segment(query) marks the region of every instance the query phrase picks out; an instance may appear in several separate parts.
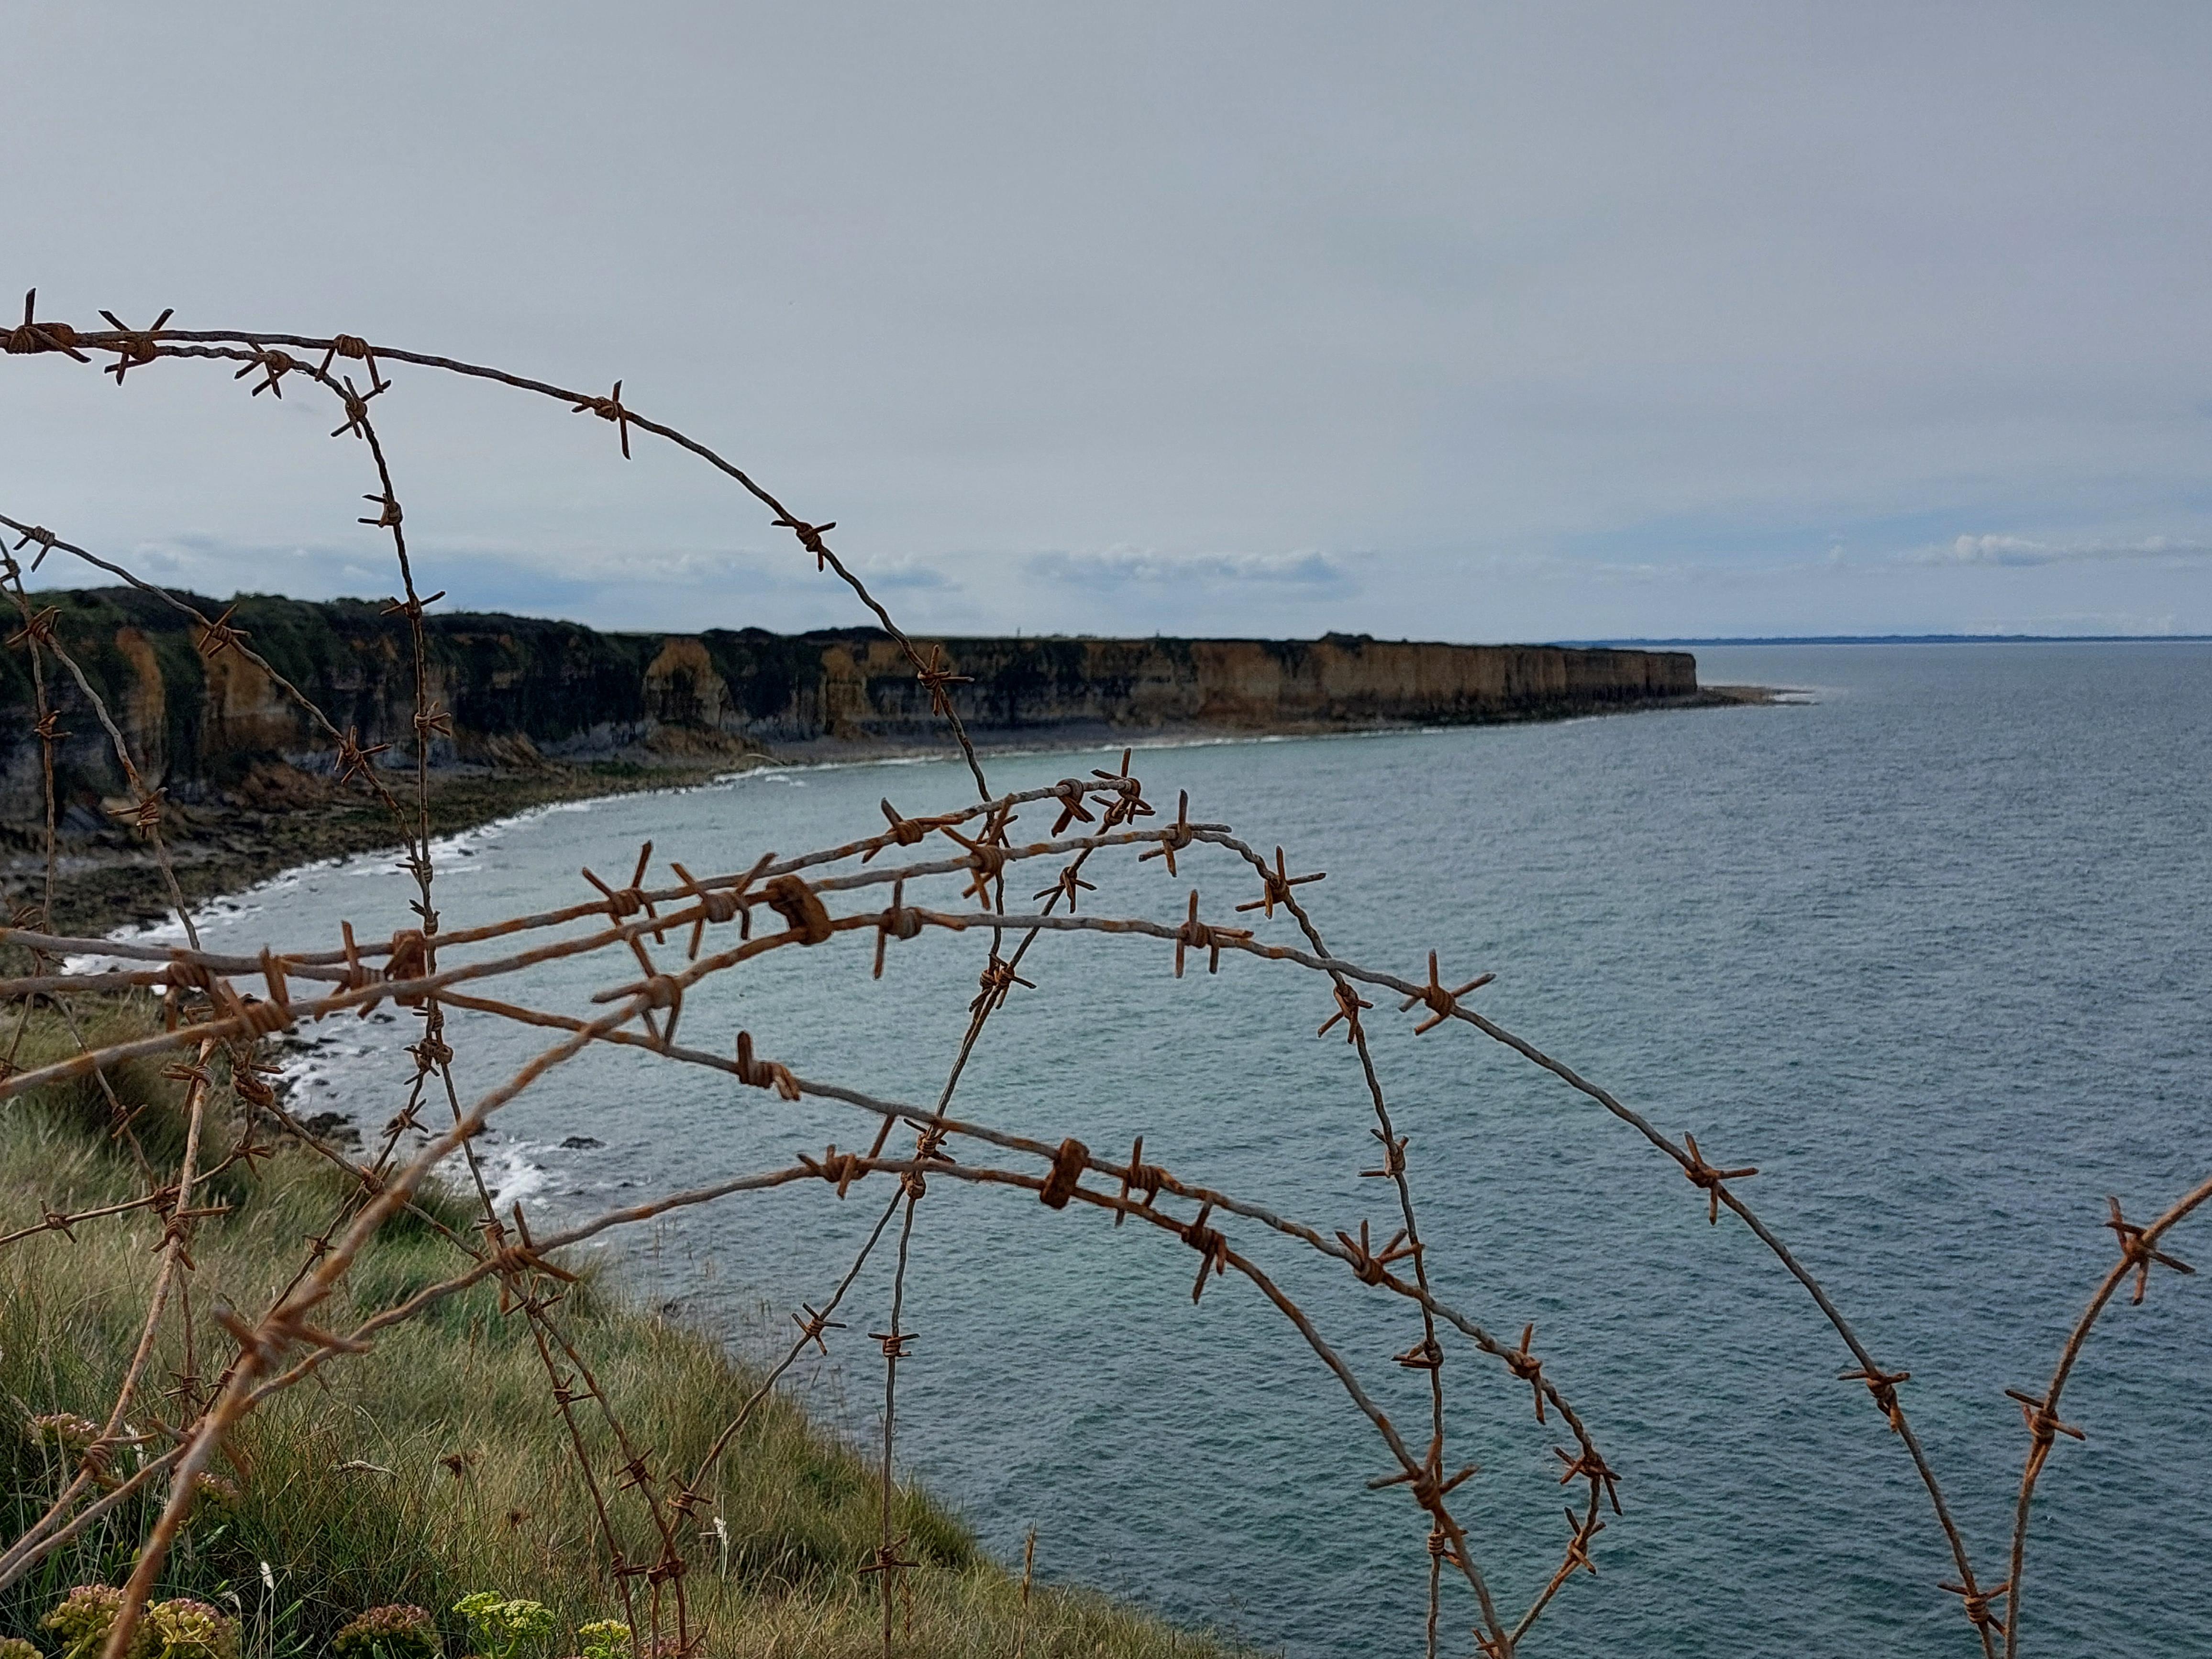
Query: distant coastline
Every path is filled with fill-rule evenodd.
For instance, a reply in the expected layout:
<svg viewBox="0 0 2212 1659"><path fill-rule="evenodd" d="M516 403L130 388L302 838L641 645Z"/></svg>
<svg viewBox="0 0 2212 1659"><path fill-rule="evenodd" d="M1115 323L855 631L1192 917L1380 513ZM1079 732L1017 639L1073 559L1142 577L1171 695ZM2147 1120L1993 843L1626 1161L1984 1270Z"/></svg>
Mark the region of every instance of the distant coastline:
<svg viewBox="0 0 2212 1659"><path fill-rule="evenodd" d="M1882 635L1642 637L1562 641L1554 642L1569 648L1668 648L1829 645L2061 643L2212 643L2212 634L2148 635L1891 634Z"/></svg>
<svg viewBox="0 0 2212 1659"><path fill-rule="evenodd" d="M1308 641L960 636L915 641L924 659L879 629L628 634L515 615L433 613L423 619L422 685L406 625L376 605L243 595L230 605L181 595L204 617L221 613L246 648L209 644L213 630L156 595L114 588L40 591L86 681L50 679L41 694L10 658L0 655L0 900L44 890L49 772L60 850L57 912L83 927L158 915L167 906L166 878L127 823L135 794L114 749L127 744L138 776L163 792L164 840L187 901L234 890L286 866L391 846L398 834L387 811L350 776L365 760L411 794L415 743L428 730L431 830L445 834L550 802L687 785L761 764L884 759L947 751L946 704L984 749L1100 748L1137 743L1495 724L1771 702L1762 688L1700 685L1690 653L1390 641L1339 634ZM50 698L60 727L50 757L38 738L38 696Z"/></svg>

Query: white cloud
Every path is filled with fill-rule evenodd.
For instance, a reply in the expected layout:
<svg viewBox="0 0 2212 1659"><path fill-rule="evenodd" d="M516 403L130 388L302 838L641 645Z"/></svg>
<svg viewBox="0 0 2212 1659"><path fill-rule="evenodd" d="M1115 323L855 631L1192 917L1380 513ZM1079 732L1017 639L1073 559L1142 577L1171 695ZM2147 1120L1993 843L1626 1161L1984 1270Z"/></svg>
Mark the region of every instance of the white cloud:
<svg viewBox="0 0 2212 1659"><path fill-rule="evenodd" d="M2044 541L2009 535L1961 534L1948 545L1919 550L1905 556L1911 562L1941 565L2005 567L2033 567L2057 564L2147 561L2190 564L2212 559L2212 544L2155 536L2131 540Z"/></svg>
<svg viewBox="0 0 2212 1659"><path fill-rule="evenodd" d="M1110 590L1133 585L1196 585L1212 587L1252 585L1315 590L1348 590L1352 580L1334 558L1318 551L1274 554L1235 553L1184 555L1122 548L1082 553L1053 552L1032 556L1024 562L1028 573L1042 580Z"/></svg>

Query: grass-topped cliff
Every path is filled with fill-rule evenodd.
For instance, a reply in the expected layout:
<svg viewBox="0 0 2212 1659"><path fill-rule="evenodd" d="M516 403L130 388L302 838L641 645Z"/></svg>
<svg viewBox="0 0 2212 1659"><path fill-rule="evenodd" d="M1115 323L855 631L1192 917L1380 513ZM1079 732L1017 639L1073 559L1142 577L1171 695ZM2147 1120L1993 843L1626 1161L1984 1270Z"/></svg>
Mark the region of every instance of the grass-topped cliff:
<svg viewBox="0 0 2212 1659"><path fill-rule="evenodd" d="M781 636L751 629L684 635L604 634L574 623L433 611L424 618L428 699L453 731L431 743L432 831L444 834L537 804L690 781L775 758L862 757L946 747L946 729L901 650L882 632L866 628ZM1694 658L1680 653L1406 643L1332 635L1317 641L970 637L919 643L966 679L949 690L969 729L983 745L1122 742L1205 732L1302 732L1520 720L1736 700L1698 688ZM204 630L159 596L122 587L33 595L120 730L146 786L164 791L163 828L185 897L198 902L306 861L396 845L403 837L367 787L337 776L335 743L262 668L236 649L212 648ZM255 653L376 756L388 781L411 802L416 690L412 642L404 620L369 603L243 596L231 606L185 594L210 619L226 614ZM48 656L46 694L58 714L54 785L65 861L53 914L63 926L84 931L162 915L167 895L144 842L124 826L132 804L107 731L71 674ZM46 775L27 657L0 653L0 902L25 902L45 881Z"/></svg>
<svg viewBox="0 0 2212 1659"><path fill-rule="evenodd" d="M1191 730L1288 731L1524 720L1679 703L1698 697L1694 658L1682 653L1381 641L1333 634L1317 641L966 637L918 642L958 677L948 693L972 731L1032 740ZM684 635L601 633L574 623L433 611L424 618L428 695L453 730L433 741L433 760L519 761L643 750L731 752L818 744L944 745L946 734L910 659L879 629L855 629L779 636L754 628ZM335 744L262 668L155 594L110 587L34 596L126 733L142 771L189 799L197 790L228 787L272 759L326 770ZM416 695L412 642L404 620L362 601L308 602L246 595L231 605L182 595L210 619L224 611L255 653L364 744L388 744L387 766L412 752ZM120 791L121 775L76 687L49 663L49 680L70 733L58 757L71 799ZM33 816L40 798L38 751L26 717L0 747L0 810L12 821ZM0 659L0 711L27 715L33 701L26 661L12 653Z"/></svg>

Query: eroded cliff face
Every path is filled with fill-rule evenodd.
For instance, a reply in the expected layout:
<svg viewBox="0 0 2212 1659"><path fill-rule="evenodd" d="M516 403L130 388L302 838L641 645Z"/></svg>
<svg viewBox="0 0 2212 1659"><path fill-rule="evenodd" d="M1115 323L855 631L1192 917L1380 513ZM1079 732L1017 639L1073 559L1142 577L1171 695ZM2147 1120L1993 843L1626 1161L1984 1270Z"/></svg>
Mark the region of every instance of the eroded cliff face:
<svg viewBox="0 0 2212 1659"><path fill-rule="evenodd" d="M1315 641L970 638L920 642L942 649L962 719L985 738L1141 734L1184 729L1297 731L1517 720L1681 703L1698 698L1694 658L1685 653L1387 642L1334 635ZM427 713L447 715L453 734L432 737L432 762L526 763L538 755L679 754L828 744L911 746L944 740L928 696L896 643L873 629L783 636L753 629L685 635L605 635L574 624L499 615L428 617ZM124 588L39 595L57 608L56 630L116 715L143 775L183 799L228 787L276 758L310 770L328 770L337 742L265 672L234 651L201 652L188 619L153 597ZM232 617L255 650L363 745L388 744L384 763L412 763L417 692L404 623L366 604L246 598ZM63 800L92 817L125 788L106 733L70 678L48 659L46 686L66 732L58 757ZM40 817L43 791L27 663L20 647L0 667L0 816L19 826Z"/></svg>

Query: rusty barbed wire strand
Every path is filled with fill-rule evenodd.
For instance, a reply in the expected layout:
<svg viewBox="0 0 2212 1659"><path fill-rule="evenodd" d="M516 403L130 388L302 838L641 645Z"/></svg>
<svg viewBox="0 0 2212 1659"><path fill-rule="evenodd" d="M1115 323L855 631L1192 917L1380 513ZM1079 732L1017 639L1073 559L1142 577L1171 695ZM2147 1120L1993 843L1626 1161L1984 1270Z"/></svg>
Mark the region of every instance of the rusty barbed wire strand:
<svg viewBox="0 0 2212 1659"><path fill-rule="evenodd" d="M82 1452L78 1472L5 1554L0 1554L0 1575L27 1542L34 1542L54 1528L105 1471L105 1449L115 1442L152 1354L161 1319L181 1267L190 1272L191 1196L204 1114L207 1079L204 1067L214 1045L203 1045L197 1074L187 1090L185 1138L158 1255L159 1261L141 1331L106 1418L94 1442Z"/></svg>
<svg viewBox="0 0 2212 1659"><path fill-rule="evenodd" d="M57 536L49 538L46 551L59 550L119 578L133 587L159 599L188 618L202 630L203 640L222 635L222 649L231 650L257 668L337 746L341 764L338 775L342 783L358 776L374 797L391 812L404 836L411 837L402 805L365 763L387 745L362 750L356 732L341 732L325 710L264 657L244 642L250 635L225 625L230 612L226 611L221 622L211 619L168 590L143 580L130 570ZM0 513L0 526L27 534L34 527ZM40 710L43 724L45 712L41 684Z"/></svg>
<svg viewBox="0 0 2212 1659"><path fill-rule="evenodd" d="M1110 919L1085 918L1080 926L1114 931L1149 931L1165 938L1174 938L1180 930L1169 928L1166 925L1116 921ZM1418 997L1426 988L1409 982L1395 981L1394 976L1377 975L1354 969L1351 969L1370 982L1389 985L1408 996ZM939 916L923 911L924 917L944 925L960 927L974 925L986 920L969 912L957 916ZM1255 947L1243 941L1238 948L1254 949L1255 953L1279 957L1285 954L1279 947ZM1044 919L1038 919L1035 924L1024 922L1022 919L1000 919L1009 926L1042 925ZM887 871L862 879L896 879L896 872ZM1077 918L1054 918L1061 926L1076 925ZM960 867L971 861L954 861L953 867ZM1728 1194L1732 1208L1737 1205L1732 1194ZM1321 960L1312 960L1309 965L1322 966ZM1465 1018L1464 1011L1455 1008L1454 1012Z"/></svg>
<svg viewBox="0 0 2212 1659"><path fill-rule="evenodd" d="M0 1098L91 1071L107 1087L107 1067L126 1060L198 1045L202 1073L211 1050L227 1045L241 1110L266 1113L356 1176L308 1260L257 1320L218 1311L239 1347L175 1444L135 1475L133 1490L164 1471L171 1487L125 1589L106 1659L118 1659L191 1499L196 1476L240 1417L330 1359L356 1352L376 1332L465 1285L495 1277L518 1301L560 1392L555 1353L583 1367L549 1314L562 1275L545 1254L677 1208L825 1176L840 1194L875 1172L896 1172L899 1187L836 1292L819 1315L810 1307L791 1358L836 1327L827 1321L897 1209L905 1207L890 1330L879 1334L887 1372L876 1571L881 1573L886 1654L892 1647L892 1582L905 1565L890 1529L897 1360L912 1338L902 1324L908 1239L927 1175L1036 1192L1050 1208L1076 1202L1172 1234L1200 1258L1196 1297L1211 1275L1233 1269L1260 1288L1370 1419L1399 1467L1375 1484L1407 1486L1427 1521L1429 1650L1436 1650L1442 1571L1449 1566L1474 1592L1481 1622L1475 1640L1483 1652L1509 1656L1571 1575L1595 1571L1590 1548L1618 1479L1534 1352L1532 1325L1507 1344L1443 1303L1432 1293L1406 1165L1407 1137L1395 1130L1360 1014L1372 1006L1358 987L1390 991L1423 1012L1416 1035L1456 1019L1512 1048L1643 1133L1705 1196L1710 1221L1728 1207L1804 1286L1850 1352L1885 1423L1907 1444L1958 1567L1960 1599L1985 1654L1994 1655L1993 1631L2002 1631L2008 1655L2016 1650L2016 1606L2030 1494L2054 1436L2075 1431L2057 1420L2059 1389L2105 1304L2131 1275L2139 1301L2153 1267L2190 1269L2156 1248L2166 1229L2212 1193L2211 1182L2147 1227L2126 1222L2114 1200L2119 1260L2070 1340L2053 1384L2039 1397L2016 1392L2033 1443L2014 1538L2012 1576L1996 1587L1979 1586L1962 1538L1896 1393L1910 1375L1876 1363L1812 1275L1729 1184L1758 1172L1708 1162L1692 1137L1678 1146L1644 1117L1462 1003L1489 975L1448 988L1432 951L1425 981L1407 981L1334 957L1293 890L1322 876L1292 876L1282 848L1271 864L1221 825L1192 823L1185 793L1172 823L1149 831L1124 827L1149 813L1125 752L1121 771L993 799L952 689L965 682L939 643L916 642L899 629L862 581L822 539L832 526L794 515L740 469L681 432L641 416L624 402L621 380L607 397L571 391L461 361L374 346L356 336L326 338L169 330L165 311L149 328L131 330L109 312L112 331L36 319L35 294L27 298L22 325L0 335L12 355L58 354L89 364L88 351L114 354L103 369L118 381L165 358L236 364L251 396L284 394L284 380L312 381L338 400L345 419L332 435L367 444L378 479L364 524L390 533L404 594L389 613L404 617L414 653L415 823L402 829L416 878L418 929L402 930L386 945L355 941L349 926L344 950L262 952L255 958L203 951L160 836L159 791L149 795L118 727L76 663L52 635L54 614L33 611L12 556L6 567L33 668L51 647L94 708L115 747L187 935L185 950L131 947L55 934L51 922L56 833L52 746L43 682L35 695L47 778L47 900L37 928L0 928L0 938L33 952L33 974L0 984L0 995L56 998L92 981L42 971L50 955L154 962L149 969L110 970L100 988L143 985L163 992L170 1028L158 1036L92 1048L31 1072L0 1074ZM428 848L430 753L452 717L434 699L420 596L404 532L404 513L368 404L391 389L383 365L404 362L557 398L614 424L625 457L633 428L690 451L737 482L837 575L883 624L962 750L978 804L940 816L906 818L884 804L888 831L779 863L765 854L745 872L700 879L676 863L682 887L649 891L642 886L649 846L628 887L606 889L596 901L444 933L434 902ZM1030 1141L946 1115L970 1054L991 1015L1017 985L1026 953L1049 931L1130 934L1207 951L1211 970L1224 954L1254 956L1324 974L1336 1009L1322 1030L1340 1024L1360 1060L1402 1224L1377 1247L1365 1220L1334 1236L1143 1163L1141 1138L1125 1167L1091 1157L1079 1140ZM710 1066L777 1096L837 1100L878 1119L875 1146L665 1195L533 1241L517 1206L520 1244L505 1243L471 1145L491 1113L590 1044L648 1048L657 1058ZM890 939L982 928L992 936L989 963L965 1036L933 1113L803 1078L752 1053L746 1033L736 1058L678 1046L682 992L788 945L816 946L842 933L872 933L879 976ZM1562 1483L1581 1480L1587 1489L1558 1567L1509 1628L1444 1498L1472 1470L1448 1474L1444 1460L1443 1352L1441 1323L1498 1361L1513 1385L1528 1387L1540 1425L1548 1407L1575 1436ZM356 1164L308 1138L256 1075L264 1036L303 1020L366 1012L388 997L423 1021L415 1085L372 1164ZM1431 1435L1417 1455L1289 1293L1241 1255L1209 1219L1238 1215L1332 1256L1366 1285L1411 1299L1421 1310L1423 1340L1395 1361L1429 1372ZM447 1234L469 1265L441 1283L362 1322L352 1336L319 1330L309 1319L371 1237L448 1158L459 1155L485 1209L486 1249ZM1194 891L1181 922L1075 915L1086 861L1113 847L1145 844L1175 877L1177 855L1201 843L1218 844L1247 860L1261 896L1236 908L1271 921L1279 904L1291 915L1311 950L1264 943L1243 929L1201 921ZM613 948L635 958L644 978L595 994L613 1006L589 1020L473 994L462 986L526 971L539 963ZM518 1071L463 1109L443 1006L564 1033ZM659 1560L622 1563L611 1516L600 1506L619 1577L645 1576L652 1590L651 1639L638 1645L658 1649L663 1583L673 1583L678 1649L693 1645L683 1609L682 1559L659 1486L593 1382L623 1460L622 1490L635 1490L659 1532ZM33 571L58 545L187 613L204 655L239 654L271 673L231 621L233 610L213 617L40 527L7 518L19 550L38 543ZM79 1535L95 1513L107 1513L112 1492L69 1513L58 1509L0 1556L1 1586L65 1537ZM1066 860L1037 915L1007 915L1004 890L1009 864L1057 856ZM614 924L486 961L441 963L441 952L597 916ZM363 775L398 817L398 799L375 778L370 751L282 681L313 726L337 745L343 782ZM1040 1160L1045 1175L951 1163L941 1153L946 1136L968 1136ZM422 1081L434 1072L447 1094L453 1123L394 1167L400 1137L419 1128ZM904 884L963 873L981 910L944 910L905 902ZM698 1486L787 1365L778 1367L722 1435L693 1480L677 1489L669 1506L679 1515L698 1498ZM1058 818L1048 841L1015 846L1006 832L1017 806L1051 799ZM644 936L691 928L690 960L675 971L659 971ZM888 847L912 848L940 833L962 856L873 867ZM889 908L833 916L823 896L889 885ZM885 1138L903 1121L916 1135L914 1156L882 1158ZM737 922L738 945L700 957L708 928ZM330 372L339 358L366 363L368 390ZM866 869L802 879L799 872L857 857ZM766 904L787 924L754 938L751 912ZM1170 1215L1162 1194L1197 1206L1194 1219ZM266 999L240 992L231 980L261 978ZM64 1231L49 1218L0 1243L45 1231ZM160 1206L157 1194L100 1212ZM1073 823L1097 824L1098 833L1062 839ZM1086 1174L1119 1184L1111 1193L1083 1184ZM173 1242L185 1273L184 1231L173 1219ZM574 1445L587 1479L592 1467L580 1437ZM182 1199L171 1207L186 1225L193 1213Z"/></svg>
<svg viewBox="0 0 2212 1659"><path fill-rule="evenodd" d="M1169 929L1165 925L1115 921L1110 919L1085 918L1079 922L1082 927L1125 931L1152 931L1163 937L1174 937L1180 930ZM1375 975L1354 969L1370 982L1389 984L1408 997L1422 998L1426 987L1393 980L1393 976ZM972 913L957 917L939 916L923 911L925 919L955 927L976 925L979 920ZM1239 948L1254 948L1255 954L1283 955L1279 947L1252 947L1243 942ZM887 871L860 878L865 880L902 878L899 872ZM1046 918L1033 922L1000 918L1009 926L1042 926ZM1682 1162L1694 1180L1693 1154L1683 1154ZM1724 1190L1717 1197L1726 1197L1732 1209L1739 1207L1740 1202ZM1076 925L1078 918L1052 918L1062 926ZM972 866L972 860L954 862L954 867ZM1465 1018L1467 1013L1455 1006L1453 1014ZM1322 962L1315 959L1310 965L1321 966Z"/></svg>
<svg viewBox="0 0 2212 1659"><path fill-rule="evenodd" d="M252 1407L251 1387L285 1348L319 1335L306 1316L327 1296L383 1222L443 1158L478 1130L497 1108L589 1043L589 1034L576 1034L540 1053L503 1084L480 1098L462 1123L431 1141L360 1214L295 1289L287 1292L256 1325L231 1316L223 1322L239 1343L240 1352L220 1392L202 1414L172 1475L170 1494L141 1547L101 1658L125 1659L139 1616L197 1493L196 1480L233 1425ZM642 1011L636 1000L602 1018L610 1027Z"/></svg>
<svg viewBox="0 0 2212 1659"><path fill-rule="evenodd" d="M2081 1431L2058 1421L2057 1410L2063 1391L2098 1321L2130 1274L2146 1273L2153 1263L2179 1268L2180 1265L2156 1250L2159 1241L2179 1223L2212 1198L2212 1180L2208 1180L2180 1197L2151 1223L2137 1228L2124 1223L2118 1198L2111 1199L2111 1219L2105 1224L2118 1234L2121 1257L2108 1271L2069 1334L2045 1394L2023 1409L2032 1438L2016 1503L2005 1584L1987 1595L2010 1595L2003 1628L2006 1659L2017 1659L2027 1534L2035 1489L2057 1432L2081 1437ZM2135 1302L2142 1300L2140 1285ZM1969 1580L1965 1593L1973 1593Z"/></svg>
<svg viewBox="0 0 2212 1659"><path fill-rule="evenodd" d="M1442 1350L1437 1340L1435 1311L1428 1305L1429 1279L1406 1162L1401 1155L1386 1161L1399 1200L1406 1254L1410 1256L1422 1300L1423 1340L1419 1351L1437 1361L1429 1366L1433 1441L1441 1449L1446 1431ZM1237 907L1240 912L1261 908L1268 920L1279 902L1320 956L1330 956L1325 940L1293 890L1327 878L1325 871L1291 878L1282 846L1276 847L1273 870L1255 849L1224 831L1211 837L1245 859L1262 881L1262 898ZM1347 1022L1347 1042L1355 1048L1376 1121L1376 1133L1386 1147L1401 1147L1358 1013L1362 1004L1341 976L1330 975L1339 1009L1316 1035L1323 1035L1339 1018ZM1437 1659L1442 1573L1449 1539L1432 1531L1429 1556L1425 1650L1429 1659ZM1552 1592L1548 1589L1511 1633L1516 1644L1541 1612ZM1368 1262L1354 1264L1355 1273L1389 1265L1369 1255L1365 1249L1366 1223L1361 1222L1361 1255ZM1541 1424L1543 1393L1536 1389L1536 1416ZM1581 1425L1562 1408L1580 1436ZM1338 1237L1350 1249L1350 1238L1340 1233ZM1596 1497L1594 1483L1591 1498L1594 1514ZM1595 1452L1583 1434L1585 1449Z"/></svg>
<svg viewBox="0 0 2212 1659"><path fill-rule="evenodd" d="M569 404L572 412L589 412L618 424L625 459L630 428L649 432L691 453L730 477L772 513L775 526L789 530L801 547L852 589L905 655L956 738L981 797L989 793L979 759L959 714L941 690L949 678L935 657L927 660L885 608L822 538L836 522L811 523L799 517L743 470L680 430L641 416L621 401L619 380L611 397L566 389L489 367L387 346L371 346L349 336L319 338L278 333L174 330L77 331L64 325L38 325L42 339L58 327L69 336L70 355L88 362L73 347L79 339L88 349L131 354L133 362L150 364L163 359L211 359L259 367L269 378L261 389L276 391L283 374L298 372L330 385L346 410L348 429L368 428L366 402L390 384L383 381L365 395L329 381L328 374L292 358L283 347L336 354L357 344L368 362L402 362L466 377L487 380Z"/></svg>
<svg viewBox="0 0 2212 1659"><path fill-rule="evenodd" d="M196 948L199 943L197 929L185 901L160 827L161 789L148 790L124 736L103 700L92 686L81 665L60 642L53 629L53 610L33 613L18 568L11 557L6 566L7 588L23 621L18 637L28 643L44 645L70 672L109 738L134 799L132 823L148 838L187 941Z"/></svg>

